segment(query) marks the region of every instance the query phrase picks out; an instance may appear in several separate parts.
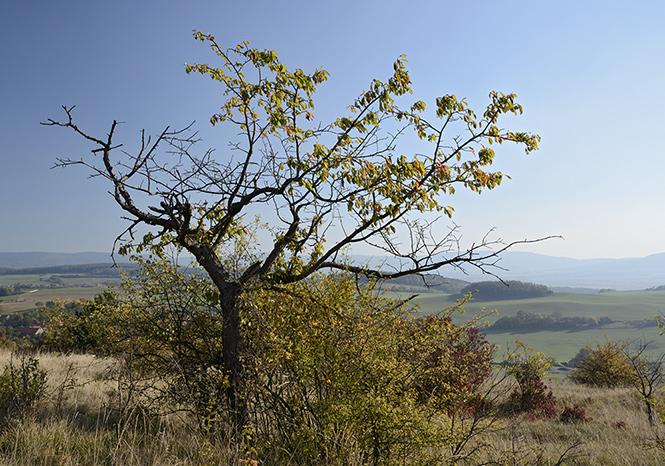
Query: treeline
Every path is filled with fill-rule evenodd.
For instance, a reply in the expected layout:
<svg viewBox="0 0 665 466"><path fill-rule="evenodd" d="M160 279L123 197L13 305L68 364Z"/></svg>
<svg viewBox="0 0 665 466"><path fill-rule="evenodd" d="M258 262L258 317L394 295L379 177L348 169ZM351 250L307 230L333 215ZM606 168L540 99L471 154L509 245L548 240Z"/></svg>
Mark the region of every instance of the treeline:
<svg viewBox="0 0 665 466"><path fill-rule="evenodd" d="M450 300L456 300L470 293L475 301L489 301L519 299L537 298L547 296L553 293L551 289L544 285L518 281L509 281L505 282L495 281L485 281L481 282L475 282L466 286L458 293L450 296Z"/></svg>
<svg viewBox="0 0 665 466"><path fill-rule="evenodd" d="M0 285L0 297L15 295L20 294L27 290L35 288L30 285L23 284L19 283L16 283L12 285Z"/></svg>
<svg viewBox="0 0 665 466"><path fill-rule="evenodd" d="M665 291L665 285L659 285L661 286L656 286L648 288L644 291Z"/></svg>
<svg viewBox="0 0 665 466"><path fill-rule="evenodd" d="M499 318L494 324L489 327L488 331L501 332L511 331L520 332L529 332L549 330L559 331L574 330L605 325L612 323L612 319L606 316L598 318L594 317L567 317L555 315L542 315L520 309L515 316L508 316Z"/></svg>

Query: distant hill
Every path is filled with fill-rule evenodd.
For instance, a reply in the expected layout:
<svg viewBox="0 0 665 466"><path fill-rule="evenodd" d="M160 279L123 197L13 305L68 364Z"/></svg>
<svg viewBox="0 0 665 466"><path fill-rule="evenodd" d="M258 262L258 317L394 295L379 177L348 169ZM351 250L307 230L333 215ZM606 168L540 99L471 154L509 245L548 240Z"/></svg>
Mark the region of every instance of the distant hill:
<svg viewBox="0 0 665 466"><path fill-rule="evenodd" d="M641 258L609 259L576 259L543 255L525 252L508 251L500 255L501 259L498 263L499 268L489 270L504 280L514 280L544 284L553 289L565 287L578 288L629 290L640 290L665 285L665 252ZM461 279L471 283L495 279L472 268L467 268L466 273L454 268L442 268L437 272L447 277ZM371 264L375 266L381 264L388 272L398 267L397 261L384 257L352 256L357 262Z"/></svg>
<svg viewBox="0 0 665 466"><path fill-rule="evenodd" d="M507 270L495 269L491 271L505 280L514 280L544 284L553 289L559 289L563 287L578 288L628 290L641 290L665 285L665 253L656 254L641 258L611 259L589 259L583 260L561 257L555 257L531 253L507 251L503 255L498 265ZM110 254L96 252L68 253L23 252L25 253L0 253L0 268L28 268L70 265L111 263ZM466 274L454 268L443 268L438 271L451 285L454 279L469 282L485 281L492 278L472 268L468 269ZM351 260L359 264L383 265L384 270L391 271L398 267L397 261L389 258L354 255ZM414 282L403 286L420 286Z"/></svg>
<svg viewBox="0 0 665 466"><path fill-rule="evenodd" d="M67 265L40 267L22 268L10 268L0 267L0 275L33 275L56 274L81 274L89 276L100 277L119 278L120 271L131 271L139 267L131 263L117 263L118 269L110 263L103 263L101 264L85 264Z"/></svg>
<svg viewBox="0 0 665 466"><path fill-rule="evenodd" d="M445 277L433 274L426 274L423 276L411 275L385 281L383 285L385 288L389 288L394 291L416 292L419 293L423 292L446 293L459 293L464 287L468 285L467 281Z"/></svg>
<svg viewBox="0 0 665 466"><path fill-rule="evenodd" d="M96 264L113 263L109 253L92 252L70 253L28 252L5 252L0 254L0 268L18 269L27 268L37 268L69 265Z"/></svg>
<svg viewBox="0 0 665 466"><path fill-rule="evenodd" d="M609 259L591 259L583 260L548 256L523 252L514 252L508 251L503 255L499 265L508 271L498 271L498 275L505 280L520 280L546 284L551 287L567 286L572 287L583 287L599 289L634 290L641 290L665 284L665 253L656 254L641 258ZM473 282L471 275L465 279Z"/></svg>

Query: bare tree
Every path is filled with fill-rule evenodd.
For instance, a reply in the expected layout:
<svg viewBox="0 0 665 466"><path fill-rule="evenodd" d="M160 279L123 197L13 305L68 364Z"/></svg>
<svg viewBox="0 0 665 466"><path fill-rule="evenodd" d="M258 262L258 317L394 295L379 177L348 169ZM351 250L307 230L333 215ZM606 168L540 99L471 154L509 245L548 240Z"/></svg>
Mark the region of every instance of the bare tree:
<svg viewBox="0 0 665 466"><path fill-rule="evenodd" d="M665 361L665 354L661 354L656 359L648 358L646 353L651 343L644 340L636 342L633 349L625 348L624 353L629 360L634 373L633 385L636 389L644 402L648 420L651 428L656 432L656 439L661 445L662 442L656 429L656 424L654 416L654 409L656 405L656 400L654 399L655 391L662 386L663 378L663 365Z"/></svg>
<svg viewBox="0 0 665 466"><path fill-rule="evenodd" d="M216 286L223 319L223 360L230 382L227 397L238 427L244 423L244 409L237 387L242 375L240 315L247 292L260 287L278 287L302 280L320 270L333 269L386 279L434 271L445 266L472 266L490 274L499 254L516 243L492 242L486 238L466 249L460 248L455 227L443 235L421 217L424 212L437 211L450 218L453 208L440 201L458 187L479 192L499 185L504 175L489 170L496 153L488 145L510 141L524 146L527 153L537 148L539 136L502 129L496 125L501 114L519 114L523 111L513 94L490 93L490 102L480 118L453 94L437 98L432 120L425 118L425 103L418 101L407 109L399 108L394 99L411 92L409 76L401 58L394 63L394 75L385 82L375 80L349 107L349 114L328 124L314 124L313 97L316 87L327 79L328 73L320 69L308 74L299 69L290 72L272 51L261 51L242 44L229 50L221 48L210 35L194 32L197 39L209 44L221 61L219 69L206 64L187 65L187 72L198 72L220 82L227 100L210 121L214 125L223 122L236 128L238 136L230 142L230 150L221 156L211 150L196 154L197 137L190 127L176 131L167 128L152 139L143 132L138 152L127 152L114 140L119 123L114 120L106 137L95 137L74 124L73 107L64 107L65 120L47 120L44 125L67 127L93 144L96 157L58 158L57 166L84 165L92 175L106 178L112 186L111 193L131 224L119 237L122 253L148 248L157 253L166 245L174 244L192 254ZM238 268L225 261L223 248L245 233L247 219L270 211L269 242L263 243L263 252ZM345 250L364 243L400 259L400 267L389 270L351 263L345 257ZM430 149L425 153L406 156L397 151L397 141L410 129ZM153 229L136 244L132 242L134 229L141 224Z"/></svg>

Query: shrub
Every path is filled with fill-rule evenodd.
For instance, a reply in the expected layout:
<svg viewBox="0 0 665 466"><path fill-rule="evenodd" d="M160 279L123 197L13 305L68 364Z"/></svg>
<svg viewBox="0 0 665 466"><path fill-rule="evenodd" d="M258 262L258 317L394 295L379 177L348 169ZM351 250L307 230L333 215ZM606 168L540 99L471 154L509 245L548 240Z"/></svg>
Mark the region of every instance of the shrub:
<svg viewBox="0 0 665 466"><path fill-rule="evenodd" d="M609 339L604 342L598 343L595 349L589 344L582 349L575 358L576 364L569 376L573 382L584 385L610 388L615 387L632 385L636 377L635 368L630 359L624 352L629 342Z"/></svg>
<svg viewBox="0 0 665 466"><path fill-rule="evenodd" d="M108 317L119 304L119 300L114 292L106 290L92 300L79 300L66 302L56 301L47 303L47 307L42 311L44 315L44 326L48 329L43 338L45 349L67 353L71 352L78 353L93 352L97 354L102 354L108 350L111 325L107 324Z"/></svg>
<svg viewBox="0 0 665 466"><path fill-rule="evenodd" d="M352 277L336 274L283 288L279 293L262 293L254 299L252 326L247 328L247 361L252 361L250 379L256 382L248 394L257 408L252 413L259 453L271 464L329 464L334 457L342 464L402 464L404 457L415 463L431 464L444 448L457 457L464 455L472 437L481 427L480 419L488 408L480 389L490 371L494 348L473 325L455 325L447 314L410 319L405 303L389 300L367 284L360 286Z"/></svg>
<svg viewBox="0 0 665 466"><path fill-rule="evenodd" d="M244 375L235 388L250 408L242 435L252 439L254 454L266 464L391 464L407 457L413 463L431 463L444 452L457 458L474 449L471 440L483 427L491 405L480 390L489 374L494 350L474 322L464 325L453 324L450 314L458 305L441 315L412 319L408 302L389 298L370 283L360 283L352 275L342 274L319 275L303 282L248 293L242 314ZM152 409L189 411L203 434L223 434L234 414L225 394L230 384L221 359L224 330L219 301L208 281L195 273L186 273L167 260L142 260L137 275L126 281L116 299L76 316L89 318L86 336L101 333L105 351L125 362L125 372L117 374L121 408L132 407L130 396ZM76 341L76 326L67 323L59 328L63 341Z"/></svg>
<svg viewBox="0 0 665 466"><path fill-rule="evenodd" d="M559 418L560 421L566 423L589 422L592 418L587 417L585 409L576 405L572 407L565 407Z"/></svg>
<svg viewBox="0 0 665 466"><path fill-rule="evenodd" d="M0 419L5 420L14 416L21 416L34 407L37 402L43 397L46 386L47 376L45 371L39 368L39 361L33 357L22 354L18 357L18 365L15 364L14 359L15 353L12 353L12 357L9 364L0 375Z"/></svg>
<svg viewBox="0 0 665 466"><path fill-rule="evenodd" d="M453 324L450 316L429 315L410 322L408 334L404 340L408 347L409 363L418 368L414 381L419 403L435 402L450 412L456 409L471 411L478 409L486 410L491 407L478 396L479 388L491 373L491 362L496 347L485 340L485 335L476 326L462 326Z"/></svg>
<svg viewBox="0 0 665 466"><path fill-rule="evenodd" d="M555 415L557 410L556 398L543 382L544 378L550 370L552 361L541 352L534 353L532 348L516 339L517 351L509 353L508 358L504 363L507 373L515 377L518 385L511 395L508 406L504 407L510 412L527 412L539 414L550 417Z"/></svg>
<svg viewBox="0 0 665 466"><path fill-rule="evenodd" d="M556 415L557 411L557 401L552 393L544 383L544 382L535 378L531 378L525 383L519 385L511 394L509 403L508 410L514 412L527 412L542 415L548 417L552 417Z"/></svg>

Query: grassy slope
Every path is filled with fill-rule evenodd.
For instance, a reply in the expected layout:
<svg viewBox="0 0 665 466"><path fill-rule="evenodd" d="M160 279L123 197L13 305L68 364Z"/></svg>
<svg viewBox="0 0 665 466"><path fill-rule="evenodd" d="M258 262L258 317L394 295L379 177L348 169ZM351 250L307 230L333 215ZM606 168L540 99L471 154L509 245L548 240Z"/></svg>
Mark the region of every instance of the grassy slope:
<svg viewBox="0 0 665 466"><path fill-rule="evenodd" d="M26 284L38 285L39 284L44 284L44 280L48 280L50 277L50 275L44 275L31 274L27 275L0 275L0 285L12 285L17 283Z"/></svg>

